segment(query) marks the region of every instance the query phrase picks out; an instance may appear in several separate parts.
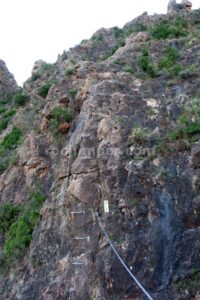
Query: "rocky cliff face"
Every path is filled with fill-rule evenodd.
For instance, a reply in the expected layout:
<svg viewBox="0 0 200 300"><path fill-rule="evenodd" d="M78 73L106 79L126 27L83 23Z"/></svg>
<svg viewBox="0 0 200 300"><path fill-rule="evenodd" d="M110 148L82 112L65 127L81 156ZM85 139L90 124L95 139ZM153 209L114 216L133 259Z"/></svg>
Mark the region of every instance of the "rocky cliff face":
<svg viewBox="0 0 200 300"><path fill-rule="evenodd" d="M123 28L100 29L88 40L59 56L54 66L39 60L35 65L31 76L20 91L9 98L1 100L1 123L9 116L8 122L1 131L0 151L1 155L0 197L1 201L0 220L1 299L46 300L64 299L99 300L146 299L120 264L100 229L96 216L97 212L111 240L124 261L149 292L154 299L194 299L199 294L200 266L199 254L200 234L200 158L200 92L199 69L200 37L199 24L200 10L186 14L181 12L173 15L149 16L145 14L126 24ZM109 202L109 213L104 212L104 200Z"/></svg>
<svg viewBox="0 0 200 300"><path fill-rule="evenodd" d="M17 90L17 84L13 76L8 70L4 61L2 60L0 60L0 98L4 98L4 97L13 93Z"/></svg>

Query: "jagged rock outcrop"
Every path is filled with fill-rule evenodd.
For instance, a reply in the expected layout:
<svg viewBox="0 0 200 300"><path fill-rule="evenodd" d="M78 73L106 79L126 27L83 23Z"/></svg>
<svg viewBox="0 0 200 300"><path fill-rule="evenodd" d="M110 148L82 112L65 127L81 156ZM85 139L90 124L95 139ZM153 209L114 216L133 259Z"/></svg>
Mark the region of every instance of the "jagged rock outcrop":
<svg viewBox="0 0 200 300"><path fill-rule="evenodd" d="M191 2L187 0L182 0L182 3L181 4L177 3L176 4L176 0L170 0L168 4L168 8L167 9L168 13L176 13L181 11L182 10L186 12L189 12L192 8L192 2Z"/></svg>
<svg viewBox="0 0 200 300"><path fill-rule="evenodd" d="M191 2L187 0L183 0L182 3L184 10L187 12L191 11L192 7L192 2Z"/></svg>
<svg viewBox="0 0 200 300"><path fill-rule="evenodd" d="M200 176L199 143L200 137L199 30L198 26L200 14L199 10L186 13L181 10L176 14L149 16L145 14L128 23L122 28L101 29L94 34L91 39L60 55L54 66L41 61L37 62L31 77L25 84L24 92L29 96L29 100L19 107L15 107L16 113L3 133L0 150L8 144L8 136L14 126L22 130L18 144L12 144L5 154L6 159L15 154L15 160L9 161L8 165L0 170L0 260L2 264L0 280L0 299L59 300L65 299L82 300L142 300L146 297L133 282L114 254L99 226L97 214L117 250L130 269L142 283L155 300L199 299L200 264L199 257L200 231ZM20 214L5 221L1 232L1 220L3 203L20 204ZM109 212L104 211L104 200L109 203Z"/></svg>
<svg viewBox="0 0 200 300"><path fill-rule="evenodd" d="M12 94L16 91L18 87L16 82L13 76L8 70L4 61L2 60L0 60L0 98L2 98L8 95Z"/></svg>

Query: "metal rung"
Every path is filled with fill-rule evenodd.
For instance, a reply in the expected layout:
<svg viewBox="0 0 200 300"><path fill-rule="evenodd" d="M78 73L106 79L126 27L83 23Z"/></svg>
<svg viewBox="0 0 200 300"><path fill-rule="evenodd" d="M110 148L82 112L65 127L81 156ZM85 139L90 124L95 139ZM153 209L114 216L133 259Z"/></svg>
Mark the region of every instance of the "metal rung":
<svg viewBox="0 0 200 300"><path fill-rule="evenodd" d="M82 133L81 136L82 138L86 138L91 136L91 134L89 133Z"/></svg>
<svg viewBox="0 0 200 300"><path fill-rule="evenodd" d="M74 215L75 214L84 214L86 212L84 211L74 211L70 213Z"/></svg>
<svg viewBox="0 0 200 300"><path fill-rule="evenodd" d="M90 241L90 236L86 236L88 237L75 237L72 239L77 240L85 240Z"/></svg>
<svg viewBox="0 0 200 300"><path fill-rule="evenodd" d="M84 265L86 263L84 262L74 262L71 264L76 265Z"/></svg>

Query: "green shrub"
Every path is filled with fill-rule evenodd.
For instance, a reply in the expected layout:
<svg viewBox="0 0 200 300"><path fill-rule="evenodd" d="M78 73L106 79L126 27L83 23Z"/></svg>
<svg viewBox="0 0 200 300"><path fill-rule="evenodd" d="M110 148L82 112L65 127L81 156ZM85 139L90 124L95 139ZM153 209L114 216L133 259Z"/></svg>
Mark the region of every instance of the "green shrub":
<svg viewBox="0 0 200 300"><path fill-rule="evenodd" d="M9 165L9 160L7 157L6 159L0 160L0 174L1 174L8 168L10 164Z"/></svg>
<svg viewBox="0 0 200 300"><path fill-rule="evenodd" d="M156 153L165 154L167 154L170 150L165 140L158 140L156 146Z"/></svg>
<svg viewBox="0 0 200 300"><path fill-rule="evenodd" d="M69 66L71 67L67 67L65 70L65 75L67 76L74 75L76 70L75 71L75 66Z"/></svg>
<svg viewBox="0 0 200 300"><path fill-rule="evenodd" d="M22 90L20 90L13 96L13 100L16 105L18 106L22 106L26 104L26 103L29 99L28 95L21 89Z"/></svg>
<svg viewBox="0 0 200 300"><path fill-rule="evenodd" d="M194 32L193 36L195 39L200 40L200 29L198 29Z"/></svg>
<svg viewBox="0 0 200 300"><path fill-rule="evenodd" d="M173 77L176 76L178 76L182 69L181 65L177 63L177 61L180 57L180 55L179 51L175 48L171 47L168 47L165 52L166 52L165 56L159 61L158 65L158 69L161 70L166 70L169 75Z"/></svg>
<svg viewBox="0 0 200 300"><path fill-rule="evenodd" d="M16 109L10 109L12 110L5 111L3 114L3 118L11 117L16 113Z"/></svg>
<svg viewBox="0 0 200 300"><path fill-rule="evenodd" d="M170 131L167 136L168 140L172 142L173 141L175 141L183 136L183 134L182 130L177 130L177 129L173 131Z"/></svg>
<svg viewBox="0 0 200 300"><path fill-rule="evenodd" d="M6 112L6 108L0 108L0 114L4 114L2 113Z"/></svg>
<svg viewBox="0 0 200 300"><path fill-rule="evenodd" d="M8 268L8 263L4 252L0 252L0 275L3 275L7 272Z"/></svg>
<svg viewBox="0 0 200 300"><path fill-rule="evenodd" d="M12 103L12 96L10 95L1 99L0 100L0 105L4 105Z"/></svg>
<svg viewBox="0 0 200 300"><path fill-rule="evenodd" d="M124 46L124 45L123 41L122 43L118 43L113 47L111 48L110 55L111 57L119 48Z"/></svg>
<svg viewBox="0 0 200 300"><path fill-rule="evenodd" d="M34 72L31 76L29 80L30 83L31 81L31 83L41 78L44 73L48 72L48 73L52 71L54 67L54 65L50 63L43 63L39 69L38 68L37 72Z"/></svg>
<svg viewBox="0 0 200 300"><path fill-rule="evenodd" d="M52 117L50 121L50 125L53 131L53 133L57 134L58 133L59 125L65 122L66 122L70 123L73 119L74 115L74 111L72 109L60 107L55 107L52 112Z"/></svg>
<svg viewBox="0 0 200 300"><path fill-rule="evenodd" d="M94 35L92 38L93 41L99 43L103 41L104 39L104 38L103 34L98 34L100 35Z"/></svg>
<svg viewBox="0 0 200 300"><path fill-rule="evenodd" d="M46 197L45 196L41 190L39 189L41 188L38 188L36 189L32 192L30 194L29 199L31 206L33 206L40 207L44 202Z"/></svg>
<svg viewBox="0 0 200 300"><path fill-rule="evenodd" d="M192 136L190 135L199 134L200 132L200 120L194 120L196 121L192 121L182 129L183 135Z"/></svg>
<svg viewBox="0 0 200 300"><path fill-rule="evenodd" d="M182 78L187 78L193 76L198 75L198 68L196 64L191 64L190 66L182 67L180 73L179 71L179 76Z"/></svg>
<svg viewBox="0 0 200 300"><path fill-rule="evenodd" d="M13 127L12 131L6 135L3 139L0 144L0 174L4 172L9 166L15 164L16 162L16 152L15 150L17 146L21 143L22 137L22 131L19 129L15 127Z"/></svg>
<svg viewBox="0 0 200 300"><path fill-rule="evenodd" d="M115 27L112 29L113 31L114 36L116 40L121 41L119 40L124 41L126 37L133 33L135 31L137 31L137 29L140 31L144 31L143 30L139 30L140 29L139 26L140 26L138 22L138 28L137 26L137 25L133 28L125 28L121 29L117 27ZM143 28L145 27L142 27L142 23L141 26L141 28Z"/></svg>
<svg viewBox="0 0 200 300"><path fill-rule="evenodd" d="M22 131L18 128L17 127L13 127L12 131L6 135L3 139L3 140L0 145L1 146L5 148L6 149L11 149L16 148L19 143L20 143L22 135Z"/></svg>
<svg viewBox="0 0 200 300"><path fill-rule="evenodd" d="M151 33L154 38L159 39L164 39L170 36L171 35L171 31L169 30L169 26L167 21L162 21L162 22L155 26L152 31Z"/></svg>
<svg viewBox="0 0 200 300"><path fill-rule="evenodd" d="M10 166L16 164L17 159L16 154L15 152L12 152L4 150L3 154L0 155L0 174L1 174Z"/></svg>
<svg viewBox="0 0 200 300"><path fill-rule="evenodd" d="M83 45L87 44L88 40L89 39L84 39L81 41L81 45Z"/></svg>
<svg viewBox="0 0 200 300"><path fill-rule="evenodd" d="M40 217L40 209L45 200L44 194L40 191L35 191L30 194L29 200L20 215L17 219L10 227L8 231L8 237L5 243L4 247L4 251L6 258L12 262L16 259L21 258L24 253L26 249L29 245L32 238L32 233Z"/></svg>
<svg viewBox="0 0 200 300"><path fill-rule="evenodd" d="M14 109L12 109L8 111L4 110L5 111L2 115L2 118L0 120L0 133L7 128L8 124L11 119L11 118L16 112L16 110Z"/></svg>
<svg viewBox="0 0 200 300"><path fill-rule="evenodd" d="M123 29L121 29L116 26L117 27L113 27L112 31L113 30L114 37L117 39L120 39L118 38L123 37L124 34Z"/></svg>
<svg viewBox="0 0 200 300"><path fill-rule="evenodd" d="M182 69L182 66L179 64L174 64L173 66L168 69L168 72L170 76L175 77L179 75Z"/></svg>
<svg viewBox="0 0 200 300"><path fill-rule="evenodd" d="M18 217L22 210L22 205L18 204L6 203L0 206L0 233L4 232L4 233L8 230L12 223L14 223Z"/></svg>
<svg viewBox="0 0 200 300"><path fill-rule="evenodd" d="M153 116L157 115L157 110L155 108L151 107L146 111L148 112L146 112L149 117L153 117Z"/></svg>
<svg viewBox="0 0 200 300"><path fill-rule="evenodd" d="M60 122L70 122L72 121L73 117L74 114L72 109L60 107L55 107L52 112L52 118Z"/></svg>
<svg viewBox="0 0 200 300"><path fill-rule="evenodd" d="M146 25L143 23L139 22L135 24L134 27L134 31L137 32L147 31L148 29L147 25Z"/></svg>
<svg viewBox="0 0 200 300"><path fill-rule="evenodd" d="M200 115L200 96L197 95L196 98L194 98L186 108L186 113L188 113L190 115L196 115L194 116L199 117Z"/></svg>
<svg viewBox="0 0 200 300"><path fill-rule="evenodd" d="M10 120L10 118L3 118L5 119L0 120L0 133L7 128L8 124Z"/></svg>
<svg viewBox="0 0 200 300"><path fill-rule="evenodd" d="M116 64L121 65L125 65L126 63L126 61L119 59L117 59L113 62Z"/></svg>
<svg viewBox="0 0 200 300"><path fill-rule="evenodd" d="M135 141L139 143L144 142L142 141L146 141L147 137L147 135L144 128L141 127L136 125L137 126L135 126L132 128L131 137L134 138Z"/></svg>
<svg viewBox="0 0 200 300"><path fill-rule="evenodd" d="M165 56L159 61L158 65L159 69L167 69L171 68L174 64L180 57L179 51L175 48L171 47L168 47L165 52L166 52Z"/></svg>
<svg viewBox="0 0 200 300"><path fill-rule="evenodd" d="M40 73L41 71L42 75L45 71L46 72L52 71L54 67L53 64L49 63L44 63L41 67Z"/></svg>
<svg viewBox="0 0 200 300"><path fill-rule="evenodd" d="M187 35L187 26L188 26L187 22L184 18L180 17L175 18L177 19L171 20L164 20L159 23L156 25L155 25L151 31L151 35L156 39L157 39L176 38Z"/></svg>
<svg viewBox="0 0 200 300"><path fill-rule="evenodd" d="M89 58L88 54L84 53L80 56L80 61L87 61Z"/></svg>
<svg viewBox="0 0 200 300"><path fill-rule="evenodd" d="M52 116L51 123L52 125L56 125L57 128L62 122L71 122L73 118L73 111L71 109L60 107L55 107L52 112Z"/></svg>
<svg viewBox="0 0 200 300"><path fill-rule="evenodd" d="M187 124L186 124L183 126L178 126L175 130L168 133L168 137L167 135L169 141L177 141L175 140L187 137L190 137L196 134L200 134L200 120L188 120Z"/></svg>
<svg viewBox="0 0 200 300"><path fill-rule="evenodd" d="M52 85L52 82L49 81L47 82L38 89L38 95L42 97L42 98L46 98L47 95Z"/></svg>
<svg viewBox="0 0 200 300"><path fill-rule="evenodd" d="M199 13L197 13L195 16L195 12L197 12L199 11L192 11L192 13L194 13L192 17L193 17L192 20L191 24L195 26L198 26L199 28L200 22L200 17L199 19L200 15Z"/></svg>
<svg viewBox="0 0 200 300"><path fill-rule="evenodd" d="M138 62L138 64L141 70L149 75L150 77L154 77L155 75L155 71L152 63L151 60L149 52L150 51L146 48L144 48L142 53L139 57Z"/></svg>
<svg viewBox="0 0 200 300"><path fill-rule="evenodd" d="M61 56L62 61L66 60L67 58L68 60L68 54L66 50L64 50Z"/></svg>
<svg viewBox="0 0 200 300"><path fill-rule="evenodd" d="M176 123L184 125L188 125L190 122L188 115L184 113L185 114L183 114L178 118L178 122Z"/></svg>
<svg viewBox="0 0 200 300"><path fill-rule="evenodd" d="M127 65L123 67L123 71L128 73L133 74L134 72L133 68L130 66Z"/></svg>
<svg viewBox="0 0 200 300"><path fill-rule="evenodd" d="M124 37L127 37L132 34L135 30L132 28L125 28L123 29L124 35Z"/></svg>
<svg viewBox="0 0 200 300"><path fill-rule="evenodd" d="M9 230L8 234L8 238L5 243L4 249L6 257L10 258L14 256L15 258L19 258L22 254L31 241L32 233L35 224L30 222L28 216L21 216L17 221L12 224Z"/></svg>
<svg viewBox="0 0 200 300"><path fill-rule="evenodd" d="M149 62L149 52L147 48L143 49L142 55L139 57L139 59L138 63L140 67L142 70L142 71L146 72L148 70Z"/></svg>
<svg viewBox="0 0 200 300"><path fill-rule="evenodd" d="M77 88L73 88L69 90L68 91L68 95L73 98L76 97L78 90Z"/></svg>
<svg viewBox="0 0 200 300"><path fill-rule="evenodd" d="M197 97L191 101L189 105L185 107L185 110L182 115L178 118L176 126L174 130L169 132L167 135L167 139L171 142L171 141L175 141L179 139L185 138L189 138L197 134L200 134L200 97Z"/></svg>

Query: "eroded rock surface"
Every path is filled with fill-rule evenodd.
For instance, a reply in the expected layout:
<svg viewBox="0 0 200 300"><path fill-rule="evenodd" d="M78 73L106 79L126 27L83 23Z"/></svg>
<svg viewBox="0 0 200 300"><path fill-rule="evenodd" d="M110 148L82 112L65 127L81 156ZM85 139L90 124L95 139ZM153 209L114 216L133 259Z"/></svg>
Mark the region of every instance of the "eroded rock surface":
<svg viewBox="0 0 200 300"><path fill-rule="evenodd" d="M0 98L2 98L8 95L12 94L16 91L18 87L16 82L12 74L9 72L5 63L3 60L0 60Z"/></svg>

